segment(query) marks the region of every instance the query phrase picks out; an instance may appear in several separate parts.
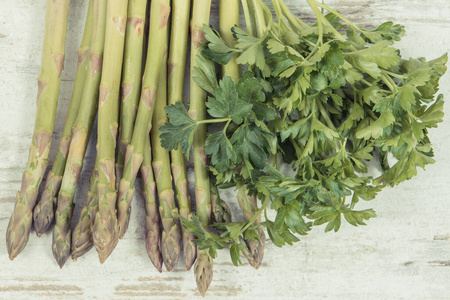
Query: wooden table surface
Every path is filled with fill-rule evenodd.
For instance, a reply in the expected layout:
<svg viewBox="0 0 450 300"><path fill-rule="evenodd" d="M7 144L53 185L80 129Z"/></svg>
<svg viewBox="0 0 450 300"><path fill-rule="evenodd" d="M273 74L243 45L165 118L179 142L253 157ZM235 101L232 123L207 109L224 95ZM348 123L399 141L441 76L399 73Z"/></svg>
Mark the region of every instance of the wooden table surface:
<svg viewBox="0 0 450 300"><path fill-rule="evenodd" d="M322 227L317 228L293 247L278 248L267 240L263 267L257 271L246 264L237 268L232 265L227 252L221 251L214 265L214 279L206 296L210 299L450 299L450 120L450 105L446 104L445 110L447 114L444 123L430 133L434 146L437 163L428 167L415 178L395 188L388 188L375 200L361 206L377 210L378 218L370 221L368 226L357 228L344 223L340 232L324 234ZM38 239L32 231L28 245L20 256L13 262L8 259L3 241L0 247L0 299L191 299L199 296L192 272L186 272L180 262L173 272L159 274L148 259L144 244L144 224L143 201L139 193L133 203L132 218L128 232L106 263L101 266L93 250L76 262L68 261L61 271L51 255L51 232ZM14 205L15 197L26 162L34 121L37 86L36 79L39 74L45 10L45 0L0 0L0 237L4 239L6 227ZM435 58L450 50L450 0L326 0L326 4L338 9L358 24L376 25L388 20L406 25L407 35L398 45L404 56L424 56L429 59ZM84 22L87 0L79 0L71 2L69 28L67 36L65 69L62 76L61 90L54 136L55 141L59 139L68 107L76 66L76 54ZM73 219L78 217L92 167L94 152L90 144L77 193L78 202ZM311 19L311 13L303 0L288 0L291 10ZM450 77L448 73L441 79L441 92L450 98ZM228 190L224 195L227 201L233 201L234 193ZM217 0L215 3L212 20L217 20ZM55 155L57 143L53 143L51 158Z"/></svg>

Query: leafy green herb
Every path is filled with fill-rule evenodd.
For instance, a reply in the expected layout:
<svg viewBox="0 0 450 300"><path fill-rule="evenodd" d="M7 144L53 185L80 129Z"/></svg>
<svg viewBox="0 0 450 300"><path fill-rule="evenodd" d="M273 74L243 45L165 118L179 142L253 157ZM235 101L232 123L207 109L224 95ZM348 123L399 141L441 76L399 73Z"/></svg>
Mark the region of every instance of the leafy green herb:
<svg viewBox="0 0 450 300"><path fill-rule="evenodd" d="M196 82L212 95L207 103L210 118L206 123L219 123L207 138L205 148L210 158L210 168L218 183L225 187L246 185L263 203L249 221L216 224L207 230L198 228L196 222L184 223L198 238L198 244L211 249L228 246L235 266L240 263L240 256L245 255L244 239L258 238L254 223L263 214L267 217L259 226L265 226L274 245L281 246L299 241L298 235L305 235L315 226L325 225L325 231L338 231L344 219L353 226L365 225L366 221L377 216L372 209L360 210L354 209L360 200L370 201L386 186L394 186L415 176L418 168L434 162L428 130L437 126L443 119L443 96L437 96L439 79L446 72L447 54L428 62L424 58L403 60L394 45L405 33L403 26L387 22L372 30L359 27L333 9L315 0L306 0L318 19L312 26L288 13L282 0L273 0L278 22L274 22L269 13L263 18L249 19L247 24L256 24L256 30L245 31L237 26L232 29L236 43L234 47L227 44L214 29L205 26L206 40L205 49L198 59L202 62L196 71ZM186 154L192 142L189 137L196 123L188 118L183 106L168 108L170 122L162 127L163 141L170 149L179 143ZM247 68L236 85L227 75L217 83L213 61L224 65L237 53L237 62ZM377 179L367 175L370 166L367 161L379 160L380 174ZM248 7L250 11L268 12L262 1L256 1L257 5ZM279 170L280 160L288 164L289 176ZM270 208L276 211L276 219L270 220L264 212ZM388 156L393 156L396 161L389 161Z"/></svg>

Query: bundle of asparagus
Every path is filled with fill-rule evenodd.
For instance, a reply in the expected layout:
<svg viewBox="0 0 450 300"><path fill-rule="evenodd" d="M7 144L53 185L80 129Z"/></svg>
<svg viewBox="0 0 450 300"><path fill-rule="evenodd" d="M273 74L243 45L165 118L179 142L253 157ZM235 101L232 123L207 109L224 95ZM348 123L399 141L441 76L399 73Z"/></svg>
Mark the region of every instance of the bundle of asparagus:
<svg viewBox="0 0 450 300"><path fill-rule="evenodd" d="M274 244L280 246L298 241L296 234L306 234L312 226L327 223L326 231L339 229L342 215L355 226L376 215L372 210L354 211L358 199L372 200L385 185L395 185L416 175L416 168L433 162L427 130L442 121L442 96L434 100L439 78L446 72L446 55L428 63L423 59L402 60L392 44L404 34L404 27L388 22L373 30L358 27L338 12L315 0L305 0L318 19L311 27L293 15L282 0L272 0L277 21L262 0L219 0L220 31L209 28L211 0L90 0L82 39L78 54L78 63L70 105L55 160L46 180L43 193L37 203L38 190L47 168L63 64L69 0L47 0L46 19L41 71L39 75L36 120L28 161L6 235L9 256L12 260L26 247L32 223L39 237L53 225L53 255L61 269L70 255L75 260L95 247L103 264L127 231L137 175L141 174L146 215L145 226L147 254L158 271L173 269L181 254L187 271L193 266L198 289L204 296L212 280L216 249L229 248L233 264L238 265L244 256L255 269L261 267L266 239L265 228ZM71 229L76 187L96 115L98 119L97 156L85 203L73 233ZM218 188L236 187L236 201L243 212L243 220L233 222L230 209L220 196ZM374 150L378 152L384 173L378 179L360 175L367 172L366 160L373 159ZM190 36L190 105L187 111L183 103L189 32ZM188 188L186 158L193 161L195 177L195 210ZM295 177L286 176L279 171L280 160L291 165ZM268 203L278 214L273 222L267 216ZM240 4L245 18L245 31L239 27ZM222 79L218 82L214 62L222 65ZM388 163L389 152L397 158L398 162ZM351 204L344 203L347 196L352 196Z"/></svg>

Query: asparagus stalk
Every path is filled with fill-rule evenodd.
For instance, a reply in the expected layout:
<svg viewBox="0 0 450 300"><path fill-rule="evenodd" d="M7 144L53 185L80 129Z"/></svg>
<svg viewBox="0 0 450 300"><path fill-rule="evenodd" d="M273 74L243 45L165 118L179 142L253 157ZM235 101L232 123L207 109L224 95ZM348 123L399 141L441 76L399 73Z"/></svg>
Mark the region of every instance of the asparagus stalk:
<svg viewBox="0 0 450 300"><path fill-rule="evenodd" d="M14 259L24 248L27 244L32 223L32 215L41 181L48 164L48 158L54 125L61 78L65 54L65 40L68 16L69 0L47 0L46 17L41 66L41 70L38 80L37 107L33 135L26 167L23 175L21 189L17 194L15 206L6 231L6 241L9 258Z"/></svg>
<svg viewBox="0 0 450 300"><path fill-rule="evenodd" d="M152 262L159 272L162 272L162 268L163 260L161 252L161 235L159 221L160 221L158 207L156 200L156 189L152 166L151 148L150 137L146 137L145 147L143 155L143 162L140 169L143 183L143 195L145 200L146 218L146 248L148 255Z"/></svg>
<svg viewBox="0 0 450 300"><path fill-rule="evenodd" d="M172 176L170 168L170 153L161 146L159 128L168 121L164 109L167 104L167 57L164 57L160 74L160 78L157 91L151 135L152 152L153 156L152 165L154 171L159 200L159 210L163 227L161 243L161 249L163 260L167 270L171 271L177 262L180 254L180 229L174 214L178 214L178 210L174 202L174 191L172 187ZM166 32L160 43L166 46L165 51L167 51L168 39L168 26Z"/></svg>
<svg viewBox="0 0 450 300"><path fill-rule="evenodd" d="M99 255L100 262L103 263L109 256L117 244L119 235L119 231L116 214L116 197L117 195L115 185L116 181L115 174L115 150L118 128L119 106L119 90L121 75L121 70L123 59L125 30L126 26L128 0L109 0L107 6L105 35L104 64L99 91L98 128L99 179L97 187L99 200L98 204L99 208L95 218L95 222L93 228L93 236L94 244Z"/></svg>
<svg viewBox="0 0 450 300"><path fill-rule="evenodd" d="M234 46L236 42L232 34L231 28L235 26L239 26L239 0L219 0L219 18L220 34L226 43L230 46ZM236 82L239 80L241 72L240 73L240 68L236 61L238 54L236 53L230 62L222 67L223 75L228 75Z"/></svg>
<svg viewBox="0 0 450 300"><path fill-rule="evenodd" d="M195 188L197 215L205 227L210 223L211 213L210 188L210 182L207 167L207 160L204 147L207 132L205 123L198 125L194 134L193 147L195 182ZM204 24L209 24L209 20L211 4L211 0L194 0L193 4L191 26L191 74L193 69L197 65L196 58L197 54L205 47L201 44L205 42L203 27ZM213 272L213 261L207 250L200 250L197 255L197 260L195 264L194 271L196 278L197 286L202 296L204 296L212 280ZM206 109L205 104L206 98L206 94L201 87L196 84L191 75L190 89L190 106L189 113L194 120L199 121L206 119Z"/></svg>
<svg viewBox="0 0 450 300"><path fill-rule="evenodd" d="M208 251L204 250L200 250L202 251L198 251L197 259L194 266L194 273L196 278L197 286L201 295L204 297L209 286L212 281L213 273L213 260Z"/></svg>
<svg viewBox="0 0 450 300"><path fill-rule="evenodd" d="M94 17L93 23L94 27L90 50L90 61L86 75L82 97L78 114L73 126L71 141L64 173L58 198L56 213L56 223L53 232L53 241L52 248L54 257L61 268L70 255L71 243L71 222L74 204L73 201L77 183L82 167L85 153L97 111L97 103L100 79L102 71L102 59L104 44L104 34L107 0L93 1Z"/></svg>
<svg viewBox="0 0 450 300"><path fill-rule="evenodd" d="M232 46L236 43L231 30L233 26L239 26L239 0L219 0L219 19L220 33L222 37L228 45ZM216 222L231 222L231 217L230 210L227 204L221 199L216 186L211 183L211 195L212 211ZM237 83L241 74L239 65L237 63L237 54L235 54L228 64L222 66L222 72L224 76L226 75L231 77L234 82Z"/></svg>
<svg viewBox="0 0 450 300"><path fill-rule="evenodd" d="M191 0L173 0L173 11L168 64L168 100L169 104L173 104L179 101L183 101L184 80L186 63L189 19ZM174 180L180 215L189 219L192 212L188 188L185 159L181 149L171 150L171 163L172 173ZM191 268L196 258L196 248L193 242L194 235L181 226L183 249L183 258L185 266L188 270Z"/></svg>
<svg viewBox="0 0 450 300"><path fill-rule="evenodd" d="M92 29L93 11L91 2L89 2L88 11L86 19L85 27L81 43L78 52L78 59L77 70L68 112L66 118L63 131L60 139L58 152L51 171L48 173L44 191L34 209L33 214L33 222L36 233L39 237L47 230L54 220L54 208L64 172L66 160L69 148L73 124L76 118L81 100L87 65L89 60L87 60L92 33Z"/></svg>
<svg viewBox="0 0 450 300"><path fill-rule="evenodd" d="M90 187L87 193L87 200L86 204L83 208L80 215L79 220L74 230L72 237L72 259L75 261L80 257L86 253L93 247L92 228L98 208L98 195L97 191L98 177L98 159L96 159L94 169L90 179Z"/></svg>
<svg viewBox="0 0 450 300"><path fill-rule="evenodd" d="M136 113L141 90L142 60L144 45L144 35L147 1L139 0L134 0L129 2L126 34L125 38L124 61L123 65L121 90L122 92L122 102L120 110L119 147L116 168L117 178L122 178L124 159L126 148L131 141ZM128 226L129 218L131 210L131 205L126 214L123 225L125 231ZM132 191L127 195L131 202L134 193Z"/></svg>
<svg viewBox="0 0 450 300"><path fill-rule="evenodd" d="M119 139L119 149L117 159L116 168L117 178L121 178L122 174L125 154L127 146L131 141L135 117L140 94L142 70L142 61L144 38L144 28L145 24L147 0L129 0L128 9L127 25L125 37L125 42L124 57L122 73L121 96L120 118Z"/></svg>
<svg viewBox="0 0 450 300"><path fill-rule="evenodd" d="M245 255L251 265L256 269L257 269L261 266L264 255L265 239L265 235L263 230L261 226L256 229L259 235L259 239L250 239L246 240L248 251ZM256 197L248 195L246 187L244 185L238 189L238 200L240 207L243 212L245 220L248 220L254 217L255 213L258 209ZM258 224L261 220L260 216L254 224Z"/></svg>
<svg viewBox="0 0 450 300"><path fill-rule="evenodd" d="M132 198L130 195L133 191L131 188L134 184L135 179L142 163L146 137L149 133L151 129L151 121L154 109L154 104L161 67L161 62L166 54L163 46L160 42L166 30L170 13L170 0L153 0L151 3L149 36L149 45L145 69L142 83L140 100L131 143L127 147L124 170L122 177L119 183L117 204L118 210L118 224L120 232L120 237L123 237L126 231L126 227Z"/></svg>
<svg viewBox="0 0 450 300"><path fill-rule="evenodd" d="M232 34L231 29L234 25L238 25L239 19L239 0L228 1L221 0L219 8L220 26L220 34L229 45L233 45L235 41ZM261 265L264 253L265 237L262 227L257 229L260 239L252 239L246 240L247 250L243 252L248 261L254 268L258 269ZM242 186L238 192L238 201L243 212L246 220L252 218L257 209L257 202L256 198L247 195L247 191L245 186ZM224 65L222 70L224 75L229 75L236 83L239 79L240 75L240 70L236 60L236 56L233 56L232 60L226 65ZM253 9L258 4L253 0ZM259 32L260 36L263 32ZM255 15L260 15L255 12Z"/></svg>

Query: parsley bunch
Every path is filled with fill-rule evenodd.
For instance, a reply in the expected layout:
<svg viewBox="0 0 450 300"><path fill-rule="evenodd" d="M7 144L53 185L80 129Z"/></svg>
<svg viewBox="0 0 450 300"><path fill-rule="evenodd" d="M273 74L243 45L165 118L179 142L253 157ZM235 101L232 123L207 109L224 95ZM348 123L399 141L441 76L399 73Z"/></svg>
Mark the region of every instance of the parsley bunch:
<svg viewBox="0 0 450 300"><path fill-rule="evenodd" d="M231 28L236 45L228 45L213 28L204 26L206 42L205 49L197 58L198 67L194 71L194 79L210 96L206 103L210 119L194 122L181 102L165 108L170 121L161 128L161 141L164 148L171 150L180 146L187 157L192 146L194 130L201 123L209 124L210 132L205 143L205 150L210 159L209 168L220 187L245 186L262 201L261 207L249 221L217 223L206 229L194 216L192 221L181 218L184 227L198 237L196 243L202 249L208 249L214 258L217 249L230 247L232 261L237 265L245 251L244 240L258 237L257 226L265 226L273 243L280 246L298 241L297 234L304 235L314 226L326 224L325 231L338 231L343 217L351 225L364 225L366 220L376 216L373 210L354 210L360 200L372 200L383 187L396 185L415 176L418 168L434 162L428 130L437 126L443 119L443 96L437 96L439 79L446 71L447 54L430 61L423 59L404 59L393 45L405 34L403 26L387 22L374 29L361 28L333 9L314 0L305 0L318 18L314 24L308 25L293 15L281 0L272 0L276 15L275 21L267 6L259 0L250 5L243 1L247 32L238 27ZM246 70L236 85L228 75L217 80L215 63L226 65L237 52L239 62ZM376 178L367 175L374 164L369 162L378 162L381 175ZM267 218L266 211L269 207L277 212L274 221ZM280 172L281 161L289 167L289 174ZM254 223L263 213L266 217L262 223Z"/></svg>

